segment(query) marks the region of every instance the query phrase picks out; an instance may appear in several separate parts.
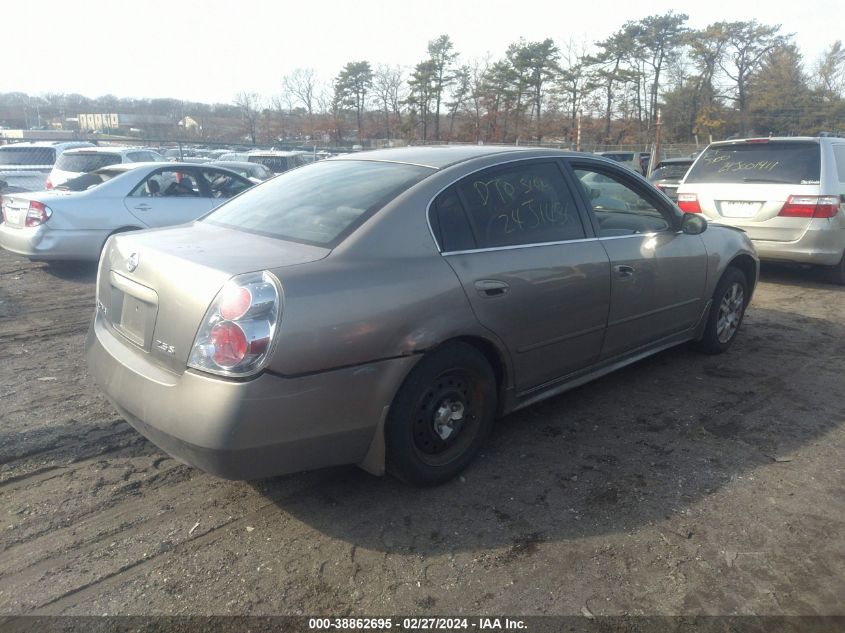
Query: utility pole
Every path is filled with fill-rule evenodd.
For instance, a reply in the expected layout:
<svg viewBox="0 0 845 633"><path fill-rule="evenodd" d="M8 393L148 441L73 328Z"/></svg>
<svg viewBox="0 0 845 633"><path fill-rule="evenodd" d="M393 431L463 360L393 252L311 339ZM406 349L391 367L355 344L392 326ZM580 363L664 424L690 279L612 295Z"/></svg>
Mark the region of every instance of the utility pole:
<svg viewBox="0 0 845 633"><path fill-rule="evenodd" d="M576 133L576 144L575 151L580 152L581 150L581 139L582 127L581 120L582 114L580 109L577 114Z"/></svg>
<svg viewBox="0 0 845 633"><path fill-rule="evenodd" d="M651 176L655 166L659 162L661 138L662 120L662 116L661 109L658 108L655 131L655 140L652 157L649 162L649 166L647 172L647 176Z"/></svg>

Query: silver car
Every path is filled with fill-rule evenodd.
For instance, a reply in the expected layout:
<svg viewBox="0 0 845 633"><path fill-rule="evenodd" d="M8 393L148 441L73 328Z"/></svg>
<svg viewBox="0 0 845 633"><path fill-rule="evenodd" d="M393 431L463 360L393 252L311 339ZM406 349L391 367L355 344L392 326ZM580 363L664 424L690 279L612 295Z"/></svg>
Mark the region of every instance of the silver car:
<svg viewBox="0 0 845 633"><path fill-rule="evenodd" d="M206 214L231 197L253 186L253 182L227 169L174 163L128 163L109 166L70 180L55 190L7 195L2 198L3 221L0 225L0 247L35 260L98 260L104 243L110 235L127 231L186 223Z"/></svg>
<svg viewBox="0 0 845 633"><path fill-rule="evenodd" d="M833 282L845 285L845 138L825 137L776 137L734 140L712 143L696 160L677 190L678 203L685 212L702 214L709 219L736 226L747 232L762 259L827 266Z"/></svg>
<svg viewBox="0 0 845 633"><path fill-rule="evenodd" d="M96 312L86 342L86 357L94 378L127 421L170 454L221 477L248 479L337 464L357 464L373 474L390 472L413 484L438 484L456 475L474 458L497 417L565 391L656 352L691 340L710 354L725 351L735 337L758 277L758 258L744 232L707 223L700 215L685 215L640 176L614 162L587 155L545 150L469 146L383 150L322 161L265 181L192 225L113 237L106 246L99 268Z"/></svg>

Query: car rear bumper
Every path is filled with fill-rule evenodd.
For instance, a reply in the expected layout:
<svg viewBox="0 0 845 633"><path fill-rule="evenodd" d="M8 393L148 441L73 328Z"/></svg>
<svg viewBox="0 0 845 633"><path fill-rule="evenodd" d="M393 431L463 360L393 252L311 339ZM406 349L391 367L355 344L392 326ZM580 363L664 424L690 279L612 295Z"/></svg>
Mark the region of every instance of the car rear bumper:
<svg viewBox="0 0 845 633"><path fill-rule="evenodd" d="M104 243L109 234L108 230L52 230L46 225L34 227L12 227L5 223L0 223L0 247L14 253L38 260L66 260L97 261Z"/></svg>
<svg viewBox="0 0 845 633"><path fill-rule="evenodd" d="M284 377L266 372L248 381L227 380L189 370L178 375L152 365L142 352L124 345L98 315L92 323L86 343L85 356L94 379L128 423L170 455L204 471L229 479L253 479L335 465L362 463L368 453L385 410L399 385L419 357L411 356L298 377Z"/></svg>
<svg viewBox="0 0 845 633"><path fill-rule="evenodd" d="M823 265L835 265L842 259L845 248L845 226L841 226L842 222L836 218L832 220L822 219L812 220L806 231L799 239L792 241L775 241L752 239L755 247L761 260L786 261L801 263Z"/></svg>

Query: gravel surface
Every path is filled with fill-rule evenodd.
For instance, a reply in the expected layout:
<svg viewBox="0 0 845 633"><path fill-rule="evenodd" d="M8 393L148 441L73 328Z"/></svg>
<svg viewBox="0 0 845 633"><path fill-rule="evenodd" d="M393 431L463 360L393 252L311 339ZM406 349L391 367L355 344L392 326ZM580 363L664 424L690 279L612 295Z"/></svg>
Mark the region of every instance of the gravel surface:
<svg viewBox="0 0 845 633"><path fill-rule="evenodd" d="M346 466L256 482L225 482L174 461L124 423L90 380L81 354L93 303L93 267L34 264L0 251L0 614L524 614L845 614L845 405L845 289L826 285L812 271L767 267L736 344L725 356L704 356L681 346L501 420L482 456L458 481L423 491Z"/></svg>

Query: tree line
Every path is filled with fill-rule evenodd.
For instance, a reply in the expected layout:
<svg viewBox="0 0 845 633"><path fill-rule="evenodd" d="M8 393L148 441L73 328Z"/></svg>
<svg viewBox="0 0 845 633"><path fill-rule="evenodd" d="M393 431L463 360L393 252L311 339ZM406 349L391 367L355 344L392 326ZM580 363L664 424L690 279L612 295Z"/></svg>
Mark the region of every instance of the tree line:
<svg viewBox="0 0 845 633"><path fill-rule="evenodd" d="M230 104L200 104L168 99L128 100L108 96L92 101L78 95L44 95L42 108L69 112L97 106L111 112L121 107L171 116L175 122L188 115L200 122L199 135L229 141L233 135L257 143L271 143L278 139L309 139L318 143L341 143L354 139L363 144L372 139L421 142L552 143L571 145L646 145L653 139L659 121L664 141L680 143L749 135L845 134L845 49L839 39L829 45L818 59L806 62L791 35L779 26L750 21L719 21L699 30L688 27L688 15L671 11L626 23L603 40L592 43L567 40L518 41L511 44L501 58L463 59L446 33L430 41L421 61L411 67L351 60L328 82L321 81L314 69L300 68L281 78L277 95L264 96L245 90L238 93ZM0 121L11 103L26 96L13 93L0 95Z"/></svg>

